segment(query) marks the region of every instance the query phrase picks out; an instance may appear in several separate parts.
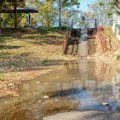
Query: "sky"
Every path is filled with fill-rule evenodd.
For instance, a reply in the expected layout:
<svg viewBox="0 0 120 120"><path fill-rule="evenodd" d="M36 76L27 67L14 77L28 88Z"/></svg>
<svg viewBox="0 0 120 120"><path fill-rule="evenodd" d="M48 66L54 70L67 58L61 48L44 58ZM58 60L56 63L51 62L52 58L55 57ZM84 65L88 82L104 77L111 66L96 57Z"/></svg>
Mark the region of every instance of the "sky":
<svg viewBox="0 0 120 120"><path fill-rule="evenodd" d="M85 11L83 12L87 11L87 4L93 3L97 0L79 0L80 2L80 10Z"/></svg>

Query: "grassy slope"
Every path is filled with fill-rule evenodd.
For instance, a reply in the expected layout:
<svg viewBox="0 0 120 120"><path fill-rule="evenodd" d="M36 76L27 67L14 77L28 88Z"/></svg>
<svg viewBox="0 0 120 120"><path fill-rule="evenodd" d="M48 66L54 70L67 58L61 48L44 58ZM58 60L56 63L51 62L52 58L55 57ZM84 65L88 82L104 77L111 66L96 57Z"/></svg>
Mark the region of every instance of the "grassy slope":
<svg viewBox="0 0 120 120"><path fill-rule="evenodd" d="M35 77L48 72L52 70L53 69L53 65L56 65L61 64L67 61L70 61L76 59L72 56L67 56L62 55L62 44L61 44L64 37L64 33L60 31L54 32L56 31L44 31L42 30L38 32L37 30L25 30L27 31L7 34L0 37L0 94L3 95L10 94L14 94L8 88L9 83L13 83L15 84L21 82L19 81L28 80L35 78Z"/></svg>

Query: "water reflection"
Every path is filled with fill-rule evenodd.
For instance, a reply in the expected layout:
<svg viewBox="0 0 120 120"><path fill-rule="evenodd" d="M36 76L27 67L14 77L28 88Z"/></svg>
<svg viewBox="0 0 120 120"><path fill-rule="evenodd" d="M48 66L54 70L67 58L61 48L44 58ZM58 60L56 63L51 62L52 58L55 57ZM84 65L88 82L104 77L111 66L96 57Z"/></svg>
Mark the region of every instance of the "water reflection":
<svg viewBox="0 0 120 120"><path fill-rule="evenodd" d="M61 112L77 110L95 110L112 111L114 112L119 109L120 105L120 69L116 67L110 66L106 64L102 63L97 63L89 61L85 59L81 59L78 63L70 64L66 64L57 69L53 72L46 75L41 76L32 81L24 82L20 87L19 85L20 95L17 97L12 97L4 99L0 99L0 116L1 120L42 120L44 116L55 114ZM47 96L47 100L46 97L43 96Z"/></svg>

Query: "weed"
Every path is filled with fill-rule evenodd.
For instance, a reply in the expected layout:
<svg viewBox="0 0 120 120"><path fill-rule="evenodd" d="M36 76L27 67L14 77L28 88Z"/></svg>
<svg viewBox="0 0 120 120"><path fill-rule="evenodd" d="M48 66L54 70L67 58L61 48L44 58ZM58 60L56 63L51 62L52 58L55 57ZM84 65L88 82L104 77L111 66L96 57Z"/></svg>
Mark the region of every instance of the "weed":
<svg viewBox="0 0 120 120"><path fill-rule="evenodd" d="M41 63L45 65L46 64L48 63L48 59L43 59Z"/></svg>

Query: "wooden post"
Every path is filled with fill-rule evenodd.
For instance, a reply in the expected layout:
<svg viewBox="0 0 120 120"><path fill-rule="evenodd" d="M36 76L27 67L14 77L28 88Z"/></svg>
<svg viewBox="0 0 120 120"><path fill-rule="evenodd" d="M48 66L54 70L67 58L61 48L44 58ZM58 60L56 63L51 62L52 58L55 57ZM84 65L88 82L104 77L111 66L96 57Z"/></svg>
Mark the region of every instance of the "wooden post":
<svg viewBox="0 0 120 120"><path fill-rule="evenodd" d="M97 19L95 19L95 29L97 32Z"/></svg>
<svg viewBox="0 0 120 120"><path fill-rule="evenodd" d="M15 24L14 28L17 29L18 22L17 13L17 0L15 0L15 4L14 8L15 14Z"/></svg>

